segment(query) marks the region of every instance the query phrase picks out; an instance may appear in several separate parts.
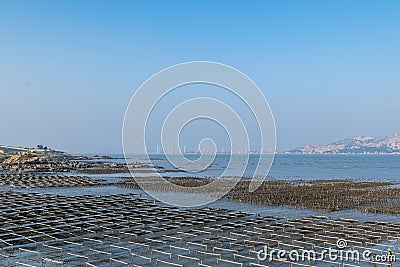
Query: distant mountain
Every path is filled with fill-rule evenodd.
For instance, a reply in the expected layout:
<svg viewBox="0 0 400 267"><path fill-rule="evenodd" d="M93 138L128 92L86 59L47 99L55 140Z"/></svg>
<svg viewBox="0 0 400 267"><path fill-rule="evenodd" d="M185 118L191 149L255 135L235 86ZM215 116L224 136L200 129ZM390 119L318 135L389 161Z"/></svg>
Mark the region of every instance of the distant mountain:
<svg viewBox="0 0 400 267"><path fill-rule="evenodd" d="M326 145L319 145L315 146L311 145L305 145L301 147L291 150L285 153L317 154L343 154L341 153L350 154L379 154L377 153L386 154L400 154L400 134L395 134L392 136L384 138L370 137L356 137L351 139L347 139Z"/></svg>

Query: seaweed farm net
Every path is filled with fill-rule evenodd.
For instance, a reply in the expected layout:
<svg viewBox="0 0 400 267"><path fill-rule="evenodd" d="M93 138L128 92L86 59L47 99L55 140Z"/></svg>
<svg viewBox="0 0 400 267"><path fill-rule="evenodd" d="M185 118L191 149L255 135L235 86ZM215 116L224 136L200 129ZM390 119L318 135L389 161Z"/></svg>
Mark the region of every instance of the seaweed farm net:
<svg viewBox="0 0 400 267"><path fill-rule="evenodd" d="M350 247L363 249L367 248L378 254L383 254L389 249L394 252L398 251L397 244L400 233L400 224L369 221L365 222L347 219L332 219L320 216L289 220L283 218L263 216L224 209L207 208L187 209L174 208L133 194L125 194L102 196L87 195L70 197L35 193L27 193L8 191L0 191L0 266L189 266L357 266L367 265L371 262L363 261L349 264L324 260L317 262L292 262L285 260L270 262L261 261L257 256L257 251L265 246L287 250L294 249L310 249L321 250L328 247L335 246L338 239L346 239Z"/></svg>
<svg viewBox="0 0 400 267"><path fill-rule="evenodd" d="M0 176L0 186L3 185L11 186L19 188L37 188L60 187L87 186L95 186L102 185L103 181L99 179L96 179L84 176L76 176L58 175L32 174L6 173L2 173Z"/></svg>

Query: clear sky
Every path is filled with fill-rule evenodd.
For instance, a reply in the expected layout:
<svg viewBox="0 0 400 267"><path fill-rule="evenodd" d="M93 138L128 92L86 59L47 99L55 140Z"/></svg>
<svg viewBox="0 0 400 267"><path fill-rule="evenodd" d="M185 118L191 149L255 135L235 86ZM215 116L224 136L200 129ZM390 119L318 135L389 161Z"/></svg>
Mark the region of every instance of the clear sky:
<svg viewBox="0 0 400 267"><path fill-rule="evenodd" d="M11 1L1 0L0 8L0 144L31 146L42 143L53 148L74 152L121 152L121 128L126 107L136 88L150 76L164 68L182 62L197 60L208 60L228 64L244 72L260 86L271 106L276 121L278 151L286 150L305 144L323 144L350 137L361 135L387 136L400 131L400 1L140 1Z"/></svg>

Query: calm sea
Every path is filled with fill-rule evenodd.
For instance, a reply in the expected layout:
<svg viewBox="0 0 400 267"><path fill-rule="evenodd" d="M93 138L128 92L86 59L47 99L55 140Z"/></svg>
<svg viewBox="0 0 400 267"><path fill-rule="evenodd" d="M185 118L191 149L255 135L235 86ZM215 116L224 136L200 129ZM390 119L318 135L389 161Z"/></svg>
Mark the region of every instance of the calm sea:
<svg viewBox="0 0 400 267"><path fill-rule="evenodd" d="M303 155L280 154L276 155L271 169L268 175L269 179L348 179L366 181L400 181L400 155L345 155L341 154L331 155ZM210 166L201 172L193 173L167 173L168 176L187 176L216 177L220 176L228 165L231 156L224 154L218 154ZM145 156L137 155L129 157L128 161L139 161L144 163L148 163L168 169L174 169L164 155L150 155L151 162L147 161ZM244 176L251 176L259 159L259 155L251 155ZM199 155L189 154L184 156L192 160L197 159ZM234 157L242 157L236 154ZM123 157L122 154L117 156Z"/></svg>

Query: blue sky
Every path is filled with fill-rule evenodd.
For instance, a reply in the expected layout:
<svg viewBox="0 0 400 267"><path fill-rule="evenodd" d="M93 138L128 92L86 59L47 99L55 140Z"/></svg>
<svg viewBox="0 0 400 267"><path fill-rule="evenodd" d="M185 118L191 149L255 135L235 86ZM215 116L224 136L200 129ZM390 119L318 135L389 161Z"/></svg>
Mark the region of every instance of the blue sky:
<svg viewBox="0 0 400 267"><path fill-rule="evenodd" d="M40 143L72 152L121 152L121 130L125 109L136 88L150 76L164 68L178 63L195 60L210 60L230 65L245 73L261 87L274 113L277 129L278 150L285 150L308 143L322 144L357 135L387 136L400 131L398 115L400 111L400 1L151 1L4 1L0 2L0 106L1 118L0 144L15 144L32 147Z"/></svg>

